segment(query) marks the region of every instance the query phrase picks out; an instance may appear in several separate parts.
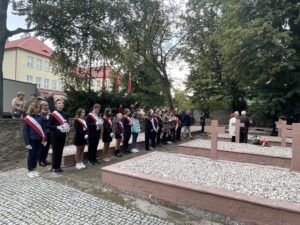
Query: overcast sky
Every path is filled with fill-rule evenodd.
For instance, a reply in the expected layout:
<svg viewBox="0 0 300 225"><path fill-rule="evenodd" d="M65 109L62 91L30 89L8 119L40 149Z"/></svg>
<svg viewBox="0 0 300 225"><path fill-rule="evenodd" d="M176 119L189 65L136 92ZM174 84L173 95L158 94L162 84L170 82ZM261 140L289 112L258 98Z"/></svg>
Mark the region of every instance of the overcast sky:
<svg viewBox="0 0 300 225"><path fill-rule="evenodd" d="M188 69L186 64L184 62L178 61L176 62L169 63L168 71L173 81L173 85L175 89L184 89L183 81L185 80L188 73ZM10 7L8 11L7 26L9 30L12 30L18 28L26 28L26 26L25 17L17 16L12 14L12 11ZM16 35L10 38L10 40L19 39L22 35L21 33L20 35ZM54 47L50 41L45 42L49 47L54 48Z"/></svg>

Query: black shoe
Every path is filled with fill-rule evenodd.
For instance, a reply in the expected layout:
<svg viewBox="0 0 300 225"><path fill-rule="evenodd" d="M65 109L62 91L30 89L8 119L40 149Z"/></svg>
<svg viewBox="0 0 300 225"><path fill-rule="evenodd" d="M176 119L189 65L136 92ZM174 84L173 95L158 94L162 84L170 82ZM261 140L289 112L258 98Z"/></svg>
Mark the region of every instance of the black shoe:
<svg viewBox="0 0 300 225"><path fill-rule="evenodd" d="M46 167L46 163L44 162L39 162L39 166L44 167Z"/></svg>
<svg viewBox="0 0 300 225"><path fill-rule="evenodd" d="M51 165L51 162L50 162L46 160L45 163L47 165Z"/></svg>
<svg viewBox="0 0 300 225"><path fill-rule="evenodd" d="M117 157L122 157L123 156L120 152L120 150L116 150L114 155Z"/></svg>
<svg viewBox="0 0 300 225"><path fill-rule="evenodd" d="M100 163L97 159L92 162L95 164L100 164Z"/></svg>
<svg viewBox="0 0 300 225"><path fill-rule="evenodd" d="M59 170L58 168L58 171L59 173L63 173L64 171L64 170L60 168Z"/></svg>
<svg viewBox="0 0 300 225"><path fill-rule="evenodd" d="M88 161L88 164L90 165L94 165L96 164L92 161Z"/></svg>
<svg viewBox="0 0 300 225"><path fill-rule="evenodd" d="M53 168L49 171L52 173L58 174L59 173L59 169L53 169Z"/></svg>

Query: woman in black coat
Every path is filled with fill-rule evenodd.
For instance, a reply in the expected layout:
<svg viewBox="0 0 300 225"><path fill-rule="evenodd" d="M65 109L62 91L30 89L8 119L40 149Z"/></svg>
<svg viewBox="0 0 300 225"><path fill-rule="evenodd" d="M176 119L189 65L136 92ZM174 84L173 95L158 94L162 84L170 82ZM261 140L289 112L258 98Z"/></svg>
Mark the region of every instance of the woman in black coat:
<svg viewBox="0 0 300 225"><path fill-rule="evenodd" d="M79 108L76 113L76 115L74 121L74 127L75 131L74 144L76 147L76 152L75 156L76 164L76 169L81 169L86 167L83 162L84 150L85 147L87 143L88 136L87 132L88 128L85 119L84 121L85 111L83 108Z"/></svg>
<svg viewBox="0 0 300 225"><path fill-rule="evenodd" d="M103 151L103 155L104 161L110 161L110 160L107 156L110 144L111 140L112 141L113 134L112 127L113 129L113 124L111 120L110 119L111 114L111 110L110 108L106 108L104 112L103 121L103 134L102 139L104 143Z"/></svg>

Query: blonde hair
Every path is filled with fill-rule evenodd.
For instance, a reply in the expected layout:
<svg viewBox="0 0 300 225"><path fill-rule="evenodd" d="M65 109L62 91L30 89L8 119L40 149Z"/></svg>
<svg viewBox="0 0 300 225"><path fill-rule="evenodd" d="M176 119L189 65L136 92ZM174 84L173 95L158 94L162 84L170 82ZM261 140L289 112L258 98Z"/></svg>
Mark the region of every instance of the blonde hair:
<svg viewBox="0 0 300 225"><path fill-rule="evenodd" d="M33 113L35 108L40 107L40 104L39 103L35 101L36 102L33 102L30 104L28 109L26 113L28 115L32 115ZM41 112L41 107L40 110Z"/></svg>

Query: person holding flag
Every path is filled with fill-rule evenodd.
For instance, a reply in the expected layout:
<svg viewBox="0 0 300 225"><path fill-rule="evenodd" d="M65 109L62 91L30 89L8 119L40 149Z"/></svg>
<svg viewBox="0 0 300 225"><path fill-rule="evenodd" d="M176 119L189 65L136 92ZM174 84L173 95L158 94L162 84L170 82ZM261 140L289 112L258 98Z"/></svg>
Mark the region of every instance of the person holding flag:
<svg viewBox="0 0 300 225"><path fill-rule="evenodd" d="M41 153L43 146L47 144L46 139L45 131L44 122L43 118L40 115L41 108L39 104L36 102L32 102L29 106L27 113L27 115L24 119L25 125L24 123L23 130L23 135L25 143L25 146L28 151L27 167L29 171L27 175L31 178L39 176L39 174L36 170L37 162Z"/></svg>
<svg viewBox="0 0 300 225"><path fill-rule="evenodd" d="M63 169L61 168L61 164L62 156L66 138L66 132L67 134L70 130L70 126L68 123L68 118L66 114L62 111L64 107L64 103L62 99L56 99L55 104L56 110L53 111L50 116L49 125L51 132L51 142L53 154L52 159L52 167L51 172L56 174L58 173L62 173Z"/></svg>

